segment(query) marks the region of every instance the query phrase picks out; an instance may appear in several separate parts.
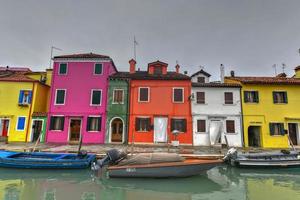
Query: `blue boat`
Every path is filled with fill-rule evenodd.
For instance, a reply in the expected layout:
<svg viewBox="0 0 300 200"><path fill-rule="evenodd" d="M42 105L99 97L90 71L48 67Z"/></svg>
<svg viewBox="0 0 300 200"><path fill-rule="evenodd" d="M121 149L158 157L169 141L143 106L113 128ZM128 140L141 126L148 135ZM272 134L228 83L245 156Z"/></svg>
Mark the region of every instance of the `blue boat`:
<svg viewBox="0 0 300 200"><path fill-rule="evenodd" d="M79 169L86 168L90 166L92 161L96 160L96 155L94 154L80 153L76 154L66 153L55 153L33 152L22 152L4 151L0 151L0 167L13 168L17 168L40 169Z"/></svg>

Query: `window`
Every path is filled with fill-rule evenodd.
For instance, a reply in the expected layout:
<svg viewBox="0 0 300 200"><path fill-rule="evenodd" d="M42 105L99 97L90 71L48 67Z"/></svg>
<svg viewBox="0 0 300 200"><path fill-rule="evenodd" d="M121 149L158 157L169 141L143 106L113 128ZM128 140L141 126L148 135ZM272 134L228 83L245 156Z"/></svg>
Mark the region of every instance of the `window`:
<svg viewBox="0 0 300 200"><path fill-rule="evenodd" d="M244 91L244 102L247 103L258 103L259 101L259 95L258 91Z"/></svg>
<svg viewBox="0 0 300 200"><path fill-rule="evenodd" d="M171 131L178 130L176 131L182 132L186 132L186 119L171 119Z"/></svg>
<svg viewBox="0 0 300 200"><path fill-rule="evenodd" d="M20 90L18 103L20 104L18 105L27 105L31 103L32 99L32 91L26 90Z"/></svg>
<svg viewBox="0 0 300 200"><path fill-rule="evenodd" d="M64 75L67 74L67 64L65 63L61 63L59 67L59 73L60 75Z"/></svg>
<svg viewBox="0 0 300 200"><path fill-rule="evenodd" d="M198 77L197 80L198 83L205 83L205 77Z"/></svg>
<svg viewBox="0 0 300 200"><path fill-rule="evenodd" d="M196 92L197 104L205 104L205 92Z"/></svg>
<svg viewBox="0 0 300 200"><path fill-rule="evenodd" d="M284 104L288 103L287 96L287 92L283 91L284 92L273 92L273 101L275 104L280 103L284 103Z"/></svg>
<svg viewBox="0 0 300 200"><path fill-rule="evenodd" d="M162 70L163 72L162 67L154 67L154 74L158 75L162 74Z"/></svg>
<svg viewBox="0 0 300 200"><path fill-rule="evenodd" d="M66 90L62 89L57 89L56 91L56 95L55 104L58 105L64 105L65 103L65 96Z"/></svg>
<svg viewBox="0 0 300 200"><path fill-rule="evenodd" d="M99 64L95 64L94 69L94 74L98 75L101 74L102 74L103 66L102 64L98 63Z"/></svg>
<svg viewBox="0 0 300 200"><path fill-rule="evenodd" d="M224 94L225 100L225 104L233 104L233 93L231 92L225 92Z"/></svg>
<svg viewBox="0 0 300 200"><path fill-rule="evenodd" d="M51 116L50 121L50 130L56 130L63 131L64 129L64 118L65 120L64 116Z"/></svg>
<svg viewBox="0 0 300 200"><path fill-rule="evenodd" d="M284 135L285 133L284 127L284 123L270 123L269 125L270 131L270 135L274 136L275 135Z"/></svg>
<svg viewBox="0 0 300 200"><path fill-rule="evenodd" d="M229 133L235 133L235 121L233 120L226 120L226 132Z"/></svg>
<svg viewBox="0 0 300 200"><path fill-rule="evenodd" d="M139 88L139 102L149 102L149 88Z"/></svg>
<svg viewBox="0 0 300 200"><path fill-rule="evenodd" d="M101 131L101 117L88 117L87 120L87 131L93 132L97 132Z"/></svg>
<svg viewBox="0 0 300 200"><path fill-rule="evenodd" d="M123 94L124 96L124 90L120 89L115 89L113 92L113 103L123 104L124 103L124 99Z"/></svg>
<svg viewBox="0 0 300 200"><path fill-rule="evenodd" d="M91 105L96 106L94 105L98 106L96 105L101 105L102 91L100 90L92 90L91 95Z"/></svg>
<svg viewBox="0 0 300 200"><path fill-rule="evenodd" d="M17 131L21 131L25 130L25 125L26 117L18 117L17 124Z"/></svg>
<svg viewBox="0 0 300 200"><path fill-rule="evenodd" d="M184 101L183 92L183 88L173 88L173 102L178 103L183 103Z"/></svg>
<svg viewBox="0 0 300 200"><path fill-rule="evenodd" d="M141 132L147 132L151 130L151 122L150 118L136 118L135 125L135 130Z"/></svg>
<svg viewBox="0 0 300 200"><path fill-rule="evenodd" d="M204 120L197 120L197 132L206 132L206 121Z"/></svg>

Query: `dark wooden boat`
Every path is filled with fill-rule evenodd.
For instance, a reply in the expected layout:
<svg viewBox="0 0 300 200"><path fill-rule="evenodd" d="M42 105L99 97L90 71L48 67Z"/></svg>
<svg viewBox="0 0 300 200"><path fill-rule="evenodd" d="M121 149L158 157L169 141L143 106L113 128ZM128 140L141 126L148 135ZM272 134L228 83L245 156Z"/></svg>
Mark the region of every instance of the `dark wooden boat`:
<svg viewBox="0 0 300 200"><path fill-rule="evenodd" d="M273 168L300 167L300 157L299 152L295 151L290 151L286 150L278 151L263 152L253 153L245 153L239 152L235 149L233 148L229 150L223 160L232 166L240 167L255 168L261 167L259 168Z"/></svg>
<svg viewBox="0 0 300 200"><path fill-rule="evenodd" d="M60 153L53 153L31 152L20 152L4 151L0 151L0 167L12 168L47 169L80 169L89 167L92 161L93 161L97 158L94 154L78 153L80 154Z"/></svg>
<svg viewBox="0 0 300 200"><path fill-rule="evenodd" d="M109 177L121 177L152 178L159 178L182 177L186 177L196 175L203 173L212 168L222 163L222 160L208 160L193 158L184 158L177 154L167 153L148 153L138 154L133 156L121 155L121 153L116 150L113 150L108 152L106 157L98 161L92 165L92 169L96 171L99 170L106 165L109 165L106 169L107 173Z"/></svg>

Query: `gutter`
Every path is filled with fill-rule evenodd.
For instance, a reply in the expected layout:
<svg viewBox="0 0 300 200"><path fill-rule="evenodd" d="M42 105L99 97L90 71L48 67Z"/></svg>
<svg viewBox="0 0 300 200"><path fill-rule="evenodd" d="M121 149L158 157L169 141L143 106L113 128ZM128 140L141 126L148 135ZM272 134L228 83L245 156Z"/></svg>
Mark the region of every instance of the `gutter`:
<svg viewBox="0 0 300 200"><path fill-rule="evenodd" d="M32 123L30 123L32 111L32 107L34 98L35 90L35 82L33 82L32 91L32 97L30 106L29 110L28 119L27 125L26 132L25 142L27 142L28 136L30 125Z"/></svg>

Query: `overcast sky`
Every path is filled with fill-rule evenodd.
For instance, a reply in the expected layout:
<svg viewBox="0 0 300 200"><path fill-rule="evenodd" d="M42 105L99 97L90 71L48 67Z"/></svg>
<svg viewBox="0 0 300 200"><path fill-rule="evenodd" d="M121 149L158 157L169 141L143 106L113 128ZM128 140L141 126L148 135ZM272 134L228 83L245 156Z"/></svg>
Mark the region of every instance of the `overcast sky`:
<svg viewBox="0 0 300 200"><path fill-rule="evenodd" d="M0 0L0 66L29 66L34 70L43 70L49 66L50 48L53 44L64 51L55 51L55 55L75 53L91 52L108 55L113 59L119 70L128 70L128 62L133 56L133 36L135 35L138 42L137 51L137 66L145 70L147 63L158 60L169 63L169 68L173 71L177 59L183 70L187 70L190 74L198 70L200 65L204 66L206 71L212 74L216 81L219 77L219 67L222 62L225 66L227 75L230 70L235 70L236 75L274 75L273 64L278 64L277 71L282 72L281 64L286 63L286 72L292 76L294 67L300 64L300 57L298 51L300 47L300 0L173 0L163 0L159 1L149 0L142 1L124 0L95 1L89 0L53 0L49 1L35 0Z"/></svg>

